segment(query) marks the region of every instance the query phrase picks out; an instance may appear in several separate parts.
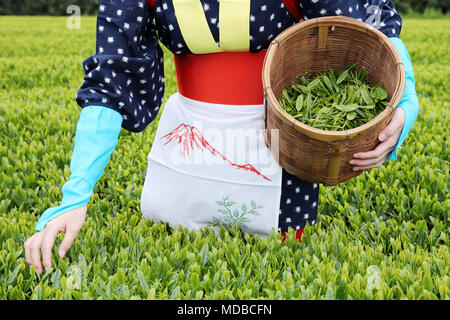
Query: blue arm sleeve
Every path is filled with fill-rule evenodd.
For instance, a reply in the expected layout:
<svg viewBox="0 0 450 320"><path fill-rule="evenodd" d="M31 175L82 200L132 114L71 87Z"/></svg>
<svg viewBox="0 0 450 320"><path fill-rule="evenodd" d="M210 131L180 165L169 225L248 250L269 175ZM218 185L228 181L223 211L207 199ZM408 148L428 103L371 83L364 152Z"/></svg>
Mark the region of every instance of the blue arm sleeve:
<svg viewBox="0 0 450 320"><path fill-rule="evenodd" d="M60 206L49 208L43 213L36 226L35 231L41 231L47 224L52 219L64 213L89 203L95 184L102 175L112 153L117 145L123 119L122 115L113 109L101 106L89 106L82 109L77 125L75 140L70 166L71 174L69 179L62 188L63 197Z"/></svg>
<svg viewBox="0 0 450 320"><path fill-rule="evenodd" d="M405 114L405 122L401 134L397 143L394 149L389 156L388 160L392 160L397 158L397 150L401 145L404 141L407 135L411 129L417 117L419 108L419 103L417 94L415 88L415 84L413 67L410 58L408 51L406 47L400 38L396 37L391 37L390 39L393 43L397 49L401 57L404 66L406 79L405 90L404 94L398 106L396 106L402 108Z"/></svg>

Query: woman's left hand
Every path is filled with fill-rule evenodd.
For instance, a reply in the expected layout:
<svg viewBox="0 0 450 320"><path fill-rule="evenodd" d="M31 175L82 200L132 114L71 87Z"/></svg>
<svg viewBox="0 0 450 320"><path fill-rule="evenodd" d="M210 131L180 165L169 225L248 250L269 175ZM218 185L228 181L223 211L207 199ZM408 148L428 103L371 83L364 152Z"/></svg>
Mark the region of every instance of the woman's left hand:
<svg viewBox="0 0 450 320"><path fill-rule="evenodd" d="M390 123L380 134L378 138L381 142L374 150L366 152L359 152L354 155L354 159L350 161L350 164L354 165L353 171L365 170L382 166L388 156L394 149L400 136L405 120L405 114L402 108L398 107L395 111Z"/></svg>

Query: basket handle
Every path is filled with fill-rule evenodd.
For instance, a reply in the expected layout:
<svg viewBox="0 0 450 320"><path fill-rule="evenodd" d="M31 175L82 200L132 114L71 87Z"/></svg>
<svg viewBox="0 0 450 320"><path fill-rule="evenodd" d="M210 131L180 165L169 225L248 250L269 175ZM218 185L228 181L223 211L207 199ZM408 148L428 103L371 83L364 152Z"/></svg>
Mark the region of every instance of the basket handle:
<svg viewBox="0 0 450 320"><path fill-rule="evenodd" d="M264 105L264 120L265 128L267 128L267 107L268 107L266 91L272 87L268 86L263 89Z"/></svg>
<svg viewBox="0 0 450 320"><path fill-rule="evenodd" d="M319 26L318 35L318 48L321 49L326 48L327 41L328 37L328 26Z"/></svg>

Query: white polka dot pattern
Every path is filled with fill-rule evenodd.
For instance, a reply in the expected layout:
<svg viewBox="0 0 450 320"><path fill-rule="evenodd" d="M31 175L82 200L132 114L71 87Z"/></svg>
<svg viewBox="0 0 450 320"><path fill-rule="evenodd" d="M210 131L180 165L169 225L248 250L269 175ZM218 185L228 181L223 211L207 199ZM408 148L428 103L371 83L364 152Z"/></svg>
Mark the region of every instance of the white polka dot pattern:
<svg viewBox="0 0 450 320"><path fill-rule="evenodd" d="M402 22L401 16L398 14L392 1L390 0L300 0L299 2L303 17L306 20L318 17L327 16L337 16L341 15L351 17L365 22L378 29L389 37L397 37L400 35Z"/></svg>
<svg viewBox="0 0 450 320"><path fill-rule="evenodd" d="M156 117L164 96L164 76L163 53L159 44L153 18L145 0L138 1L102 0L99 8L97 22L97 48L96 53L83 61L85 75L84 82L77 94L77 103L83 107L91 105L100 105L111 108L122 114L123 118L123 128L133 132L142 131Z"/></svg>

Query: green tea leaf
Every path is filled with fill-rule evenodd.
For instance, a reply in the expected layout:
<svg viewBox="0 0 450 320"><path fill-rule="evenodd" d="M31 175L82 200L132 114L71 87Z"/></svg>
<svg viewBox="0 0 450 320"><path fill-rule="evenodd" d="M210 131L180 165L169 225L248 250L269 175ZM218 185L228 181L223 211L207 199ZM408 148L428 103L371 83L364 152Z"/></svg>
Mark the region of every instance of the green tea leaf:
<svg viewBox="0 0 450 320"><path fill-rule="evenodd" d="M299 113L301 111L303 104L303 95L299 95L297 98L296 103L296 109Z"/></svg>
<svg viewBox="0 0 450 320"><path fill-rule="evenodd" d="M348 69L344 71L339 77L336 81L337 84L339 84L343 82L346 78L348 74L350 71L350 69Z"/></svg>
<svg viewBox="0 0 450 320"><path fill-rule="evenodd" d="M371 99L368 91L366 87L364 85L362 88L361 86L360 92L363 99L366 104L370 104L372 103L372 99Z"/></svg>
<svg viewBox="0 0 450 320"><path fill-rule="evenodd" d="M360 107L356 104L352 104L348 105L335 105L336 109L341 110L339 111L350 112L355 110Z"/></svg>
<svg viewBox="0 0 450 320"><path fill-rule="evenodd" d="M377 87L374 91L377 99L379 100L383 100L387 98L388 96L387 91L380 87Z"/></svg>
<svg viewBox="0 0 450 320"><path fill-rule="evenodd" d="M357 116L356 112L352 111L352 112L347 113L347 120L351 120L355 119L356 115Z"/></svg>

